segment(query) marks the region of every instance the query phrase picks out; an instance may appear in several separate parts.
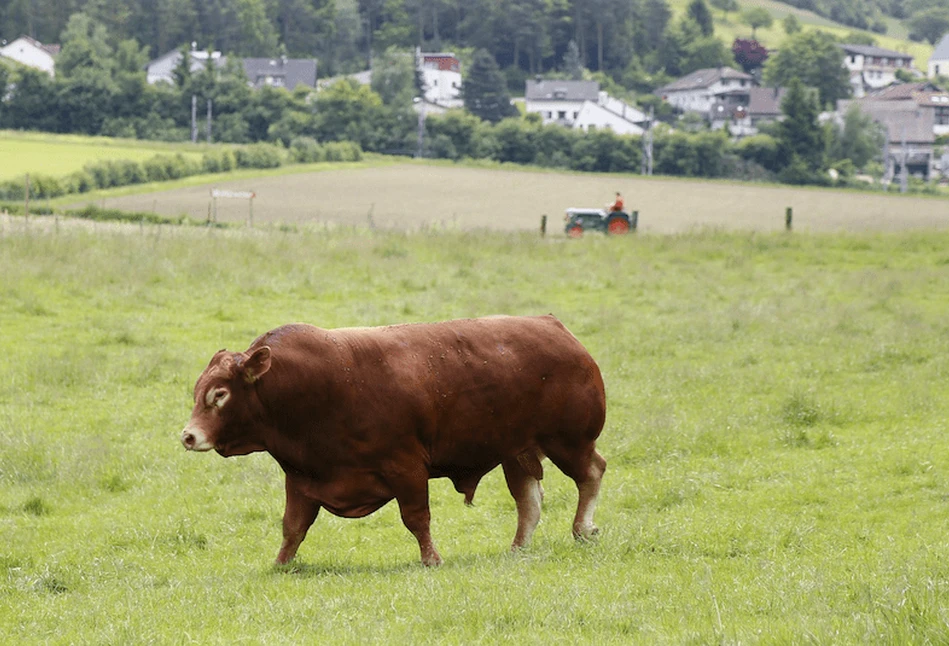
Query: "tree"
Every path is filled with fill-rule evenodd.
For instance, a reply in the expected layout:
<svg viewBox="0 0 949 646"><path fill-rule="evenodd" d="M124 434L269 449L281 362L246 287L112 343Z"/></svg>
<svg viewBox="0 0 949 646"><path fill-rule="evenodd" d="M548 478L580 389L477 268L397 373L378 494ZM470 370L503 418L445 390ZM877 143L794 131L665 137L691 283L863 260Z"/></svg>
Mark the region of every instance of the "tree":
<svg viewBox="0 0 949 646"><path fill-rule="evenodd" d="M703 36L711 36L714 31L714 23L712 15L705 0L692 0L689 4L687 10L687 15L699 25Z"/></svg>
<svg viewBox="0 0 949 646"><path fill-rule="evenodd" d="M488 51L481 49L474 54L463 88L464 105L469 112L484 120L495 123L506 117L516 115L517 111L511 103L506 87L504 78L500 71L494 58Z"/></svg>
<svg viewBox="0 0 949 646"><path fill-rule="evenodd" d="M267 19L265 7L262 0L234 0L235 15L239 31L238 39L234 44L233 51L249 57L267 57L272 56L276 53L278 45L278 35L272 23Z"/></svg>
<svg viewBox="0 0 949 646"><path fill-rule="evenodd" d="M949 32L949 8L936 6L913 14L907 22L910 29L910 38L916 40L925 40L934 46L944 33Z"/></svg>
<svg viewBox="0 0 949 646"><path fill-rule="evenodd" d="M741 66L746 73L750 73L754 70L763 66L769 55L768 50L755 40L739 39L737 37L733 43L731 51L735 61Z"/></svg>
<svg viewBox="0 0 949 646"><path fill-rule="evenodd" d="M576 41L571 39L568 44L566 53L563 58L563 72L572 80L582 80L583 76L583 68L578 47Z"/></svg>
<svg viewBox="0 0 949 646"><path fill-rule="evenodd" d="M793 14L789 14L782 20L783 29L787 35L793 35L801 31L801 21Z"/></svg>
<svg viewBox="0 0 949 646"><path fill-rule="evenodd" d="M419 95L415 85L415 74L416 68L413 54L393 48L389 48L380 56L373 61L371 88L380 96L384 105L398 105L404 107L410 107L414 97Z"/></svg>
<svg viewBox="0 0 949 646"><path fill-rule="evenodd" d="M762 7L752 7L743 11L741 15L742 21L752 28L752 39L754 40L756 36L756 28L769 28L773 23L773 17L767 10Z"/></svg>
<svg viewBox="0 0 949 646"><path fill-rule="evenodd" d="M736 0L710 0L710 3L715 7L723 11L723 16L727 16L727 13L731 11L736 11L740 8Z"/></svg>
<svg viewBox="0 0 949 646"><path fill-rule="evenodd" d="M842 53L832 35L822 31L814 30L800 33L788 38L777 53L770 57L765 64L763 76L766 83L775 86L788 86L792 78L799 78L805 85L818 88L820 105L835 105L837 100L848 97L850 93L849 74L844 66Z"/></svg>
<svg viewBox="0 0 949 646"><path fill-rule="evenodd" d="M112 49L108 42L108 35L103 25L92 20L89 16L80 12L72 15L62 35L62 48L56 60L56 73L64 77L72 76L82 70L93 70L99 74L110 74L112 63Z"/></svg>
<svg viewBox="0 0 949 646"><path fill-rule="evenodd" d="M842 126L834 130L830 150L830 157L833 161L848 159L853 163L854 168L861 169L868 163L881 156L882 150L886 135L885 128L861 110L855 102L847 109Z"/></svg>
<svg viewBox="0 0 949 646"><path fill-rule="evenodd" d="M793 183L807 183L814 180L808 175L814 175L823 168L823 139L822 130L818 122L819 109L813 93L806 88L800 79L793 78L788 85L788 90L781 106L785 118L776 125L776 136L781 156L787 163L785 169L789 173L787 179Z"/></svg>

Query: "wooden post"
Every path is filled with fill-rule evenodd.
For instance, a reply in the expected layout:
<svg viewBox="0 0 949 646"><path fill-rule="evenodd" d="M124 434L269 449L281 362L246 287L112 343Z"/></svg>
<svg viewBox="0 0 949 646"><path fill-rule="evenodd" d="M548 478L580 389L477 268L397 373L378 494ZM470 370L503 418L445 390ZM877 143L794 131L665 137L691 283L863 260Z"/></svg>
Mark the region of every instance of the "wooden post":
<svg viewBox="0 0 949 646"><path fill-rule="evenodd" d="M543 214L541 217L540 234L542 238L545 237L547 224L547 215Z"/></svg>
<svg viewBox="0 0 949 646"><path fill-rule="evenodd" d="M633 232L637 231L638 223L638 209L631 212L630 222L631 228Z"/></svg>
<svg viewBox="0 0 949 646"><path fill-rule="evenodd" d="M786 231L792 231L792 217L793 219L792 211L792 207L786 207L785 220Z"/></svg>

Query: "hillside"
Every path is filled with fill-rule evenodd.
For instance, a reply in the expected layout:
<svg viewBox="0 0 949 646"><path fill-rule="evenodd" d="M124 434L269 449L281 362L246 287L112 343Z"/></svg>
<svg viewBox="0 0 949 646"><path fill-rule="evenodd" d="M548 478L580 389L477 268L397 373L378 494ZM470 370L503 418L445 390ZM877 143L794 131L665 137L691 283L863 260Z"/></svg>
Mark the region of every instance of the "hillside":
<svg viewBox="0 0 949 646"><path fill-rule="evenodd" d="M885 18L889 33L881 34L844 25L811 11L773 0L739 0L739 11L724 13L717 8L712 11L715 22L715 35L729 46L737 38L751 38L751 28L741 20L741 12L752 7L762 7L768 10L775 20L769 28L759 28L756 32L756 39L770 49L778 49L786 36L782 22L788 15L794 15L800 22L803 29L819 29L829 32L842 39L851 34L859 34L871 37L879 47L912 54L917 70L924 71L934 48L925 42L913 42L907 38L908 30L902 21L892 17ZM690 0L668 0L676 18L685 13Z"/></svg>

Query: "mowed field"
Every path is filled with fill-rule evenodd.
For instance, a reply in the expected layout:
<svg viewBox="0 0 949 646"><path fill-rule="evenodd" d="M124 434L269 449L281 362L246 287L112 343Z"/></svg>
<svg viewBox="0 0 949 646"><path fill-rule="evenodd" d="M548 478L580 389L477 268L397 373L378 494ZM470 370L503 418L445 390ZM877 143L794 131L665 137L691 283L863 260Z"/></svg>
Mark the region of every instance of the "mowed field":
<svg viewBox="0 0 949 646"><path fill-rule="evenodd" d="M216 188L254 192L253 217L255 224L278 223L368 226L406 231L426 228L487 229L502 231L538 230L542 215L547 214L549 232L563 234L563 214L567 207L599 207L610 201L617 190L624 195L628 208L639 212L639 230L651 233L678 233L700 229L775 231L785 228L785 208L792 207L794 229L802 231L890 231L949 227L949 199L934 197L909 197L892 194L665 178L646 178L636 175L609 175L478 168L442 164L405 162L391 165L281 175L216 183ZM210 184L146 194L95 198L95 204L132 211L153 211L170 216L185 214L203 221L211 209ZM240 223L249 219L248 200L217 199L218 221Z"/></svg>

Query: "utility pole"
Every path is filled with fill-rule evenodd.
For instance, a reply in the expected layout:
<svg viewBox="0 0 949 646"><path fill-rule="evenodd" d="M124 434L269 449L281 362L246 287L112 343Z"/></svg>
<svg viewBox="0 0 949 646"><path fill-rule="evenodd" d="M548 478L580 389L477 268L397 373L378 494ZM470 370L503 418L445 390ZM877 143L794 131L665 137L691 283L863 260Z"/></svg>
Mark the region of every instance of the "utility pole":
<svg viewBox="0 0 949 646"><path fill-rule="evenodd" d="M908 189L908 171L907 167L908 155L908 149L906 137L906 127L903 125L902 130L901 157L902 165L901 164L900 185L900 193L906 193Z"/></svg>
<svg viewBox="0 0 949 646"><path fill-rule="evenodd" d="M209 145L212 140L212 99L209 98L207 101L207 116L206 137L206 141Z"/></svg>
<svg viewBox="0 0 949 646"><path fill-rule="evenodd" d="M644 151L642 175L652 176L653 172L653 147L652 126L654 118L654 108L650 107L649 117L648 117L646 130L643 137Z"/></svg>
<svg viewBox="0 0 949 646"><path fill-rule="evenodd" d="M193 93L191 101L191 139L192 143L197 143L197 124L196 120L197 110L197 97Z"/></svg>

